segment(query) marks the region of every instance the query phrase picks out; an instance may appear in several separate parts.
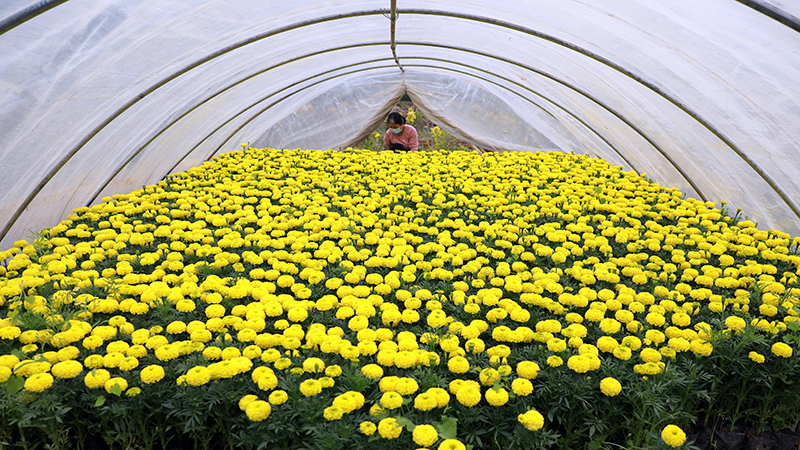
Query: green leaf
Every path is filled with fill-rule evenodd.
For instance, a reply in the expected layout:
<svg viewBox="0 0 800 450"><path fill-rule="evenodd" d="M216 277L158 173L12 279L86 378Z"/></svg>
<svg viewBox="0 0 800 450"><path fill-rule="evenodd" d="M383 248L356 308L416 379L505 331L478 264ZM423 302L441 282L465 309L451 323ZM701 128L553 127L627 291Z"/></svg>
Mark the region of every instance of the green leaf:
<svg viewBox="0 0 800 450"><path fill-rule="evenodd" d="M457 434L457 419L453 417L445 417L439 422L434 422L433 425L442 439L455 439Z"/></svg>
<svg viewBox="0 0 800 450"><path fill-rule="evenodd" d="M98 407L103 406L106 400L104 396L100 395L97 399L95 403L95 407Z"/></svg>
<svg viewBox="0 0 800 450"><path fill-rule="evenodd" d="M23 389L24 385L24 378L20 376L11 375L6 382L0 383L5 391L9 394L14 394L18 392Z"/></svg>
<svg viewBox="0 0 800 450"><path fill-rule="evenodd" d="M18 349L14 349L11 353L12 355L17 357L18 359L23 360L27 359L27 357L25 353Z"/></svg>
<svg viewBox="0 0 800 450"><path fill-rule="evenodd" d="M115 384L111 386L111 393L119 397L121 397L122 392L123 392L121 387L117 384Z"/></svg>
<svg viewBox="0 0 800 450"><path fill-rule="evenodd" d="M397 424L404 427L410 432L412 432L416 425L409 419L405 417L401 416L397 416L396 419Z"/></svg>

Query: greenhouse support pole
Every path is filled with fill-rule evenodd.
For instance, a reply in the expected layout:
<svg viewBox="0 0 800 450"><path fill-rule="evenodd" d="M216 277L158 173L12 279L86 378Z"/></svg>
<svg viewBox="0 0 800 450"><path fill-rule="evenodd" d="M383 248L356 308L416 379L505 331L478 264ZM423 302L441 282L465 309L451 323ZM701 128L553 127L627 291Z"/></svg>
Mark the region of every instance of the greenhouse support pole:
<svg viewBox="0 0 800 450"><path fill-rule="evenodd" d="M0 35L33 18L67 1L68 0L44 0L30 6L4 19L0 20Z"/></svg>
<svg viewBox="0 0 800 450"><path fill-rule="evenodd" d="M396 41L395 37L396 25L396 21L398 17L397 10L397 0L390 0L390 14L389 18L390 22L390 45L392 53L394 60L402 72L404 72L404 70L398 59L396 52Z"/></svg>

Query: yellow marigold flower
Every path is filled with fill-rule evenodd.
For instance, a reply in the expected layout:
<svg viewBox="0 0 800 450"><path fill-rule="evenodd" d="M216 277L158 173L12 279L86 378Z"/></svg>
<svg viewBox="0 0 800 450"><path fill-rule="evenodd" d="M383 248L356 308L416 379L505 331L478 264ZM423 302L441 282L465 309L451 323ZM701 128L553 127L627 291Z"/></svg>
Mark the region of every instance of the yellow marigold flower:
<svg viewBox="0 0 800 450"><path fill-rule="evenodd" d="M456 399L463 405L468 407L472 407L478 404L482 397L480 389L472 386L466 386L459 389L456 393Z"/></svg>
<svg viewBox="0 0 800 450"><path fill-rule="evenodd" d="M585 373L591 370L592 366L588 358L584 355L574 355L569 357L567 361L567 366L572 370L578 373Z"/></svg>
<svg viewBox="0 0 800 450"><path fill-rule="evenodd" d="M288 400L288 395L285 391L281 390L278 390L271 392L268 398L269 402L274 405L280 405L286 403Z"/></svg>
<svg viewBox="0 0 800 450"><path fill-rule="evenodd" d="M331 421L336 420L340 420L344 413L343 409L337 406L331 406L324 409L323 413L323 417L327 420Z"/></svg>
<svg viewBox="0 0 800 450"><path fill-rule="evenodd" d="M787 358L791 357L793 353L793 349L788 345L782 342L777 342L772 345L771 349L773 354L782 357Z"/></svg>
<svg viewBox="0 0 800 450"><path fill-rule="evenodd" d="M58 378L65 379L69 379L74 378L80 374L83 370L83 366L80 362L73 360L69 360L56 363L51 369L53 375Z"/></svg>
<svg viewBox="0 0 800 450"><path fill-rule="evenodd" d="M291 367L291 360L288 358L280 358L274 362L274 366L279 370L284 370L290 367Z"/></svg>
<svg viewBox="0 0 800 450"><path fill-rule="evenodd" d="M562 339L556 338L550 338L546 343L548 350L555 352L561 352L565 350L567 346L566 342Z"/></svg>
<svg viewBox="0 0 800 450"><path fill-rule="evenodd" d="M424 424L415 426L412 432L412 438L415 443L421 446L426 447L433 445L437 441L439 437L437 431L432 425Z"/></svg>
<svg viewBox="0 0 800 450"><path fill-rule="evenodd" d="M302 382L299 387L300 392L306 397L310 397L318 394L321 392L322 388L320 381L314 379L310 379Z"/></svg>
<svg viewBox="0 0 800 450"><path fill-rule="evenodd" d="M597 342L597 348L601 351L611 353L620 345L617 340L612 337L608 336L601 336Z"/></svg>
<svg viewBox="0 0 800 450"><path fill-rule="evenodd" d="M600 387L601 391L606 395L612 397L617 395L622 391L622 387L619 381L611 377L607 377L601 380Z"/></svg>
<svg viewBox="0 0 800 450"><path fill-rule="evenodd" d="M26 379L24 385L24 389L30 392L41 392L48 388L52 386L54 379L52 375L48 373L39 373L33 375Z"/></svg>
<svg viewBox="0 0 800 450"><path fill-rule="evenodd" d="M529 430L534 431L541 429L544 425L544 418L538 411L534 410L530 410L525 413L518 415L518 421Z"/></svg>
<svg viewBox="0 0 800 450"><path fill-rule="evenodd" d="M461 356L455 356L448 361L448 370L454 373L461 374L465 373L470 369L469 361L465 358Z"/></svg>
<svg viewBox="0 0 800 450"><path fill-rule="evenodd" d="M439 444L438 450L466 450L466 446L460 441L456 439L448 439Z"/></svg>
<svg viewBox="0 0 800 450"><path fill-rule="evenodd" d="M334 378L339 376L342 374L342 370L340 366L338 365L331 365L325 368L325 372L326 376Z"/></svg>
<svg viewBox="0 0 800 450"><path fill-rule="evenodd" d="M713 344L703 339L693 339L690 343L690 350L694 353L698 355L705 356L709 356L713 351Z"/></svg>
<svg viewBox="0 0 800 450"><path fill-rule="evenodd" d="M751 351L748 356L751 360L759 364L764 363L765 359L766 358L762 355L754 351Z"/></svg>
<svg viewBox="0 0 800 450"><path fill-rule="evenodd" d="M218 347L207 347L202 352L203 356L208 360L216 360L221 358L223 350ZM262 357L263 360L263 354Z"/></svg>
<svg viewBox="0 0 800 450"><path fill-rule="evenodd" d="M319 373L323 372L325 368L325 363L319 358L313 357L307 359L303 361L302 366L303 370L308 373Z"/></svg>
<svg viewBox="0 0 800 450"><path fill-rule="evenodd" d="M397 409L403 405L403 397L396 392L391 391L389 392L385 392L381 397L380 402L381 406L385 409Z"/></svg>
<svg viewBox="0 0 800 450"><path fill-rule="evenodd" d="M0 327L0 339L10 340L18 338L22 333L20 328L15 326L8 326L4 327Z"/></svg>
<svg viewBox="0 0 800 450"><path fill-rule="evenodd" d="M489 387L494 386L495 382L500 381L501 377L499 371L495 369L491 368L487 368L482 370L479 374L479 379L482 384Z"/></svg>
<svg viewBox="0 0 800 450"><path fill-rule="evenodd" d="M10 368L5 366L0 365L0 383L7 381L11 376L12 372Z"/></svg>
<svg viewBox="0 0 800 450"><path fill-rule="evenodd" d="M133 387L125 391L125 395L129 397L134 397L140 394L141 392L141 388L135 387Z"/></svg>
<svg viewBox="0 0 800 450"><path fill-rule="evenodd" d="M82 343L83 347L89 350L93 350L99 347L103 344L103 339L99 336L93 335L83 339Z"/></svg>
<svg viewBox="0 0 800 450"><path fill-rule="evenodd" d="M190 312L194 311L196 307L195 303L191 300L187 299L182 299L184 300L179 300L175 307L178 311L183 312Z"/></svg>
<svg viewBox="0 0 800 450"><path fill-rule="evenodd" d="M238 405L240 409L240 410L245 411L248 405L259 398L255 395L250 394L252 395L246 395L239 400Z"/></svg>
<svg viewBox="0 0 800 450"><path fill-rule="evenodd" d="M538 375L540 368L538 364L534 362L530 361L523 361L518 363L516 369L517 374L522 377L528 379L535 379ZM548 364L550 364L550 360L548 358Z"/></svg>
<svg viewBox="0 0 800 450"><path fill-rule="evenodd" d="M428 411L433 409L438 406L438 401L435 395L426 392L418 395L415 398L414 405L415 409L423 411Z"/></svg>
<svg viewBox="0 0 800 450"><path fill-rule="evenodd" d="M728 328L737 332L743 331L746 325L746 321L742 318L737 316L730 316L726 318L725 323Z"/></svg>
<svg viewBox="0 0 800 450"><path fill-rule="evenodd" d="M222 318L225 314L225 309L223 305L217 304L212 304L205 308L205 314L208 319L214 318Z"/></svg>
<svg viewBox="0 0 800 450"><path fill-rule="evenodd" d="M249 420L256 422L262 421L268 418L271 413L271 407L269 403L265 401L261 400L255 400L247 406L245 412Z"/></svg>
<svg viewBox="0 0 800 450"><path fill-rule="evenodd" d="M361 368L361 371L364 376L371 379L379 379L383 376L384 372L383 368L376 364L367 364Z"/></svg>
<svg viewBox="0 0 800 450"><path fill-rule="evenodd" d="M1 356L0 357L0 366L5 367L12 368L14 367L20 362L19 358L13 355L3 355Z"/></svg>
<svg viewBox="0 0 800 450"><path fill-rule="evenodd" d="M360 423L359 427L361 432L366 436L370 436L375 433L377 427L374 422L369 421L365 421Z"/></svg>
<svg viewBox="0 0 800 450"><path fill-rule="evenodd" d="M548 356L547 363L552 367L558 367L562 365L563 365L563 359L558 356L554 355L549 357Z"/></svg>
<svg viewBox="0 0 800 450"><path fill-rule="evenodd" d="M207 383L211 380L211 372L207 367L203 366L197 366L192 368L187 372L186 377L186 382L193 386L199 386L203 385Z"/></svg>
<svg viewBox="0 0 800 450"><path fill-rule="evenodd" d="M661 437L664 442L671 447L677 447L682 446L686 439L686 436L682 429L674 425L668 425L662 430Z"/></svg>
<svg viewBox="0 0 800 450"><path fill-rule="evenodd" d="M119 377L111 378L104 383L104 387L107 393L111 394L114 386L118 386L123 393L128 387L128 382L123 378Z"/></svg>
<svg viewBox="0 0 800 450"><path fill-rule="evenodd" d="M404 377L399 379L395 387L396 391L397 392L402 395L410 395L416 392L419 388L418 383L412 378Z"/></svg>
<svg viewBox="0 0 800 450"><path fill-rule="evenodd" d="M660 361L662 355L656 350L652 348L646 348L641 350L640 355L641 359L646 362L651 362L656 363Z"/></svg>
<svg viewBox="0 0 800 450"><path fill-rule="evenodd" d="M659 327L665 324L666 320L663 315L655 312L650 312L652 313L648 313L645 319L648 323L654 326L658 326Z"/></svg>
<svg viewBox="0 0 800 450"><path fill-rule="evenodd" d="M443 407L449 404L450 400L450 396L447 391L441 388L430 388L427 392L435 397L437 402L437 407Z"/></svg>
<svg viewBox="0 0 800 450"><path fill-rule="evenodd" d="M98 388L104 386L106 381L110 379L110 374L107 370L103 369L96 369L87 373L84 378L84 382L86 386L92 389Z"/></svg>
<svg viewBox="0 0 800 450"><path fill-rule="evenodd" d="M379 423L377 427L378 433L385 439L394 439L399 437L403 429L401 426L397 424L395 418L383 418Z"/></svg>
<svg viewBox="0 0 800 450"><path fill-rule="evenodd" d="M164 378L165 373L163 368L159 365L149 365L143 369L140 373L140 377L142 381L147 384L151 384L159 381Z"/></svg>
<svg viewBox="0 0 800 450"><path fill-rule="evenodd" d="M531 382L527 379L523 378L516 378L512 383L512 390L515 395L523 396L527 396L533 392L533 386Z"/></svg>
<svg viewBox="0 0 800 450"><path fill-rule="evenodd" d="M405 369L413 367L417 362L417 357L413 352L409 351L401 351L396 354L394 359L394 363L397 367Z"/></svg>
<svg viewBox="0 0 800 450"><path fill-rule="evenodd" d="M490 389L486 391L485 397L488 403L493 406L501 406L507 403L509 398L508 392L503 388L497 389Z"/></svg>

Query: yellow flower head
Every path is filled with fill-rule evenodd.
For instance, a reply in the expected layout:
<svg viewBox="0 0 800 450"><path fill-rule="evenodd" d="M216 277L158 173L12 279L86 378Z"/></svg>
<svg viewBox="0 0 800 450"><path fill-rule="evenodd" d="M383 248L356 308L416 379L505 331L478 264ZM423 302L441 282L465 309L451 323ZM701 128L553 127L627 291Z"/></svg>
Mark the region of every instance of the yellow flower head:
<svg viewBox="0 0 800 450"><path fill-rule="evenodd" d="M674 425L669 424L662 431L661 435L662 439L665 443L671 447L677 447L682 446L686 439L686 436L682 429Z"/></svg>

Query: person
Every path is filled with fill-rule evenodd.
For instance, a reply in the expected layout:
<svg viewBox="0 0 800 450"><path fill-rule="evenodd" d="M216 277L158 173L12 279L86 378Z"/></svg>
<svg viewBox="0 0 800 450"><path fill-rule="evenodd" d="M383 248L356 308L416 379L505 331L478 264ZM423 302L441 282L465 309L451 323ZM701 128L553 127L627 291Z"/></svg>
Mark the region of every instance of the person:
<svg viewBox="0 0 800 450"><path fill-rule="evenodd" d="M400 113L395 112L388 114L387 123L389 127L384 138L384 142L387 149L416 152L419 148L418 134L415 128L411 125L407 124L405 119Z"/></svg>

